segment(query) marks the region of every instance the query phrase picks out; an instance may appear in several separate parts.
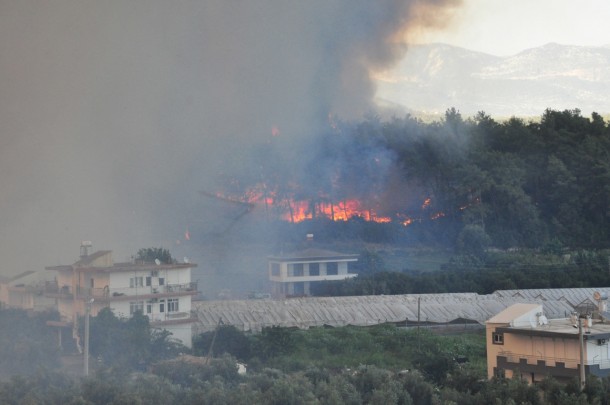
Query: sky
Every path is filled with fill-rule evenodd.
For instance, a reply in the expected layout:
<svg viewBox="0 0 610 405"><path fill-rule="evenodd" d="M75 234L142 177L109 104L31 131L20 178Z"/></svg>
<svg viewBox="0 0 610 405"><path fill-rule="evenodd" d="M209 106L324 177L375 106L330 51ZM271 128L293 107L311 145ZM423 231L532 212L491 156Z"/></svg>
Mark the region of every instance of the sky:
<svg viewBox="0 0 610 405"><path fill-rule="evenodd" d="M419 43L434 42L441 42L498 56L510 56L526 49L540 46L552 42L568 45L578 45L591 46L610 45L610 1L600 0L464 0L463 4L453 8L453 17L450 23L437 30L424 29L414 40Z"/></svg>

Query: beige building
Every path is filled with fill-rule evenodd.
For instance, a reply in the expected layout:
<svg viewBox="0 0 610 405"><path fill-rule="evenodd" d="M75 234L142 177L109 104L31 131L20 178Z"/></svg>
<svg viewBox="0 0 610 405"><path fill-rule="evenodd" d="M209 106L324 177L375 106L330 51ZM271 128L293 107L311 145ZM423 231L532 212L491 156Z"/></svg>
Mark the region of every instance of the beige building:
<svg viewBox="0 0 610 405"><path fill-rule="evenodd" d="M86 249L80 260L71 265L49 267L45 269L55 272L55 282L48 286L45 295L57 300L57 307L64 325L72 325L76 331L78 318L86 314L88 304L91 316L96 316L101 309L110 308L116 316L126 318L140 311L150 319L151 326L158 329L164 329L172 333L172 337L190 347L192 339L191 299L197 292L197 284L191 281L191 268L197 265L192 263L114 263L111 251L100 251L88 255Z"/></svg>
<svg viewBox="0 0 610 405"><path fill-rule="evenodd" d="M277 297L296 296L309 296L311 283L326 281L335 281L349 279L357 276L357 274L349 273L349 263L358 261L358 254L344 254L327 250L313 248L309 248L304 250L288 254L268 257L268 265L269 279L273 284L273 295Z"/></svg>
<svg viewBox="0 0 610 405"><path fill-rule="evenodd" d="M43 271L27 271L18 275L7 278L0 278L0 308L17 308L35 311L44 311L55 310L55 300L45 296L44 292L47 284L53 280L53 276Z"/></svg>
<svg viewBox="0 0 610 405"><path fill-rule="evenodd" d="M579 321L578 316L559 319L547 319L544 314L542 304L514 304L488 320L486 326L488 377L499 376L512 377L518 375L530 382L540 381L549 376L562 380L579 377L581 365L584 365L585 375L595 375L601 377L610 375L610 323L591 319L580 319L582 327L578 326Z"/></svg>

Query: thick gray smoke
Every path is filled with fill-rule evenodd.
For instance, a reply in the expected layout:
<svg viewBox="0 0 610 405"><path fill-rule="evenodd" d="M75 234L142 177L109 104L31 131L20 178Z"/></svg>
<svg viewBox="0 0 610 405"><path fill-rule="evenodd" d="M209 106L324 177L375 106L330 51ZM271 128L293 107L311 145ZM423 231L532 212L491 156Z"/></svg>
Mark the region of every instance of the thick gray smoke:
<svg viewBox="0 0 610 405"><path fill-rule="evenodd" d="M374 89L368 73L373 69L391 65L404 51L395 40L406 28L436 23L428 18L453 1L345 0L261 0L105 1L89 0L21 1L0 0L0 242L1 274L7 275L75 260L80 240L93 240L94 248L115 250L115 259L124 260L141 247L156 246L181 235L196 209L201 189L212 189L222 174L249 171L245 152L259 144L276 128L282 136L294 141L295 148L326 124L329 112L344 118L358 118L370 108Z"/></svg>

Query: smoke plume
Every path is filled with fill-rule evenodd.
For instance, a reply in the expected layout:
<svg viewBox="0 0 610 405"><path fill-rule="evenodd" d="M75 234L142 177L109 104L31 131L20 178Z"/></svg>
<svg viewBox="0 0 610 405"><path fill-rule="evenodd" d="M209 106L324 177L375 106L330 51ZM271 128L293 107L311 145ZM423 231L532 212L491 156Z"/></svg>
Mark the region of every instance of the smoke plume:
<svg viewBox="0 0 610 405"><path fill-rule="evenodd" d="M273 133L285 140L285 154L292 154L298 167L299 153L328 122L329 113L345 119L358 118L371 109L374 87L370 78L371 71L388 67L404 54L403 36L406 30L440 23L432 17L456 1L342 0L278 1L213 0L55 1L2 1L0 7L0 207L2 275L41 269L46 265L71 263L77 257L80 240L93 240L94 248L115 250L115 260L125 260L140 247L155 246L181 236L196 211L201 189L213 189L222 175L252 172L248 155Z"/></svg>

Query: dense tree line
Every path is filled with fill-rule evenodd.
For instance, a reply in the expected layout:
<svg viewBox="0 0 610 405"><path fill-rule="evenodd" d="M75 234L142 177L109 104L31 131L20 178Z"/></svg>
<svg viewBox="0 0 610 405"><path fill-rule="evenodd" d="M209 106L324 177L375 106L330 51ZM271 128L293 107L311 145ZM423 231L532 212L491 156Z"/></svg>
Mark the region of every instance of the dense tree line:
<svg viewBox="0 0 610 405"><path fill-rule="evenodd" d="M259 335L244 334L229 326L221 326L216 337L218 356L207 361L192 361L184 359L154 362L148 372L136 372L124 363L109 358L107 366L95 368L91 376L80 378L42 368L29 375L17 375L0 381L0 404L78 404L82 405L113 404L292 404L476 404L522 404L543 405L592 404L607 405L610 400L610 379L589 378L582 393L576 380L565 385L548 378L537 385L529 385L518 378L485 380L484 339L483 335L439 336L425 330L406 330L387 325L368 328L315 328L308 331L272 328ZM198 336L193 352L209 353L212 332ZM239 374L234 353L250 361L247 374ZM242 343L254 350L242 351Z"/></svg>
<svg viewBox="0 0 610 405"><path fill-rule="evenodd" d="M516 117L500 124L483 113L465 121L455 109L450 109L442 122L425 125L408 118L387 123L378 122L379 141L395 153L405 177L418 184L425 195L431 196L430 212L442 212L443 232L452 236L451 241L457 243L462 232L468 231L468 226L475 226L489 237L489 243L500 248L517 246L538 247L555 240L566 246L596 248L610 245L610 129L601 116L595 113L589 118L582 117L579 110L545 111L540 122L526 122Z"/></svg>
<svg viewBox="0 0 610 405"><path fill-rule="evenodd" d="M501 248L518 247L538 248L551 244L568 247L593 249L610 246L610 127L598 113L584 118L579 110L545 111L539 121L525 121L516 117L499 123L483 112L466 120L454 109L449 109L441 121L426 123L411 116L384 121L372 116L359 123L338 123L332 132L316 138L318 147L309 147L300 157L311 162L305 170L297 171L294 162L283 162L281 145L265 144L255 166L261 171L239 181L223 180L237 189L226 190L239 195L264 180L264 195L272 196L276 204L267 208L287 212L293 200L310 201L312 219L303 227L317 229L320 236L356 238L369 242L387 243L392 242L466 248L472 242ZM316 204L338 204L348 199L358 199L373 215L391 217L391 224L364 224L362 216L330 229L323 217L314 215Z"/></svg>
<svg viewBox="0 0 610 405"><path fill-rule="evenodd" d="M375 252L364 251L361 256L363 260L359 267L359 276L342 282L322 283L315 285L312 290L315 295L326 296L381 295L437 293L475 292L481 294L489 294L497 290L563 288L601 287L610 285L610 250L579 250L570 254L560 255L527 250L519 252L486 252L480 255L455 255L437 271L421 271L406 268L401 271L387 271L382 257Z"/></svg>

